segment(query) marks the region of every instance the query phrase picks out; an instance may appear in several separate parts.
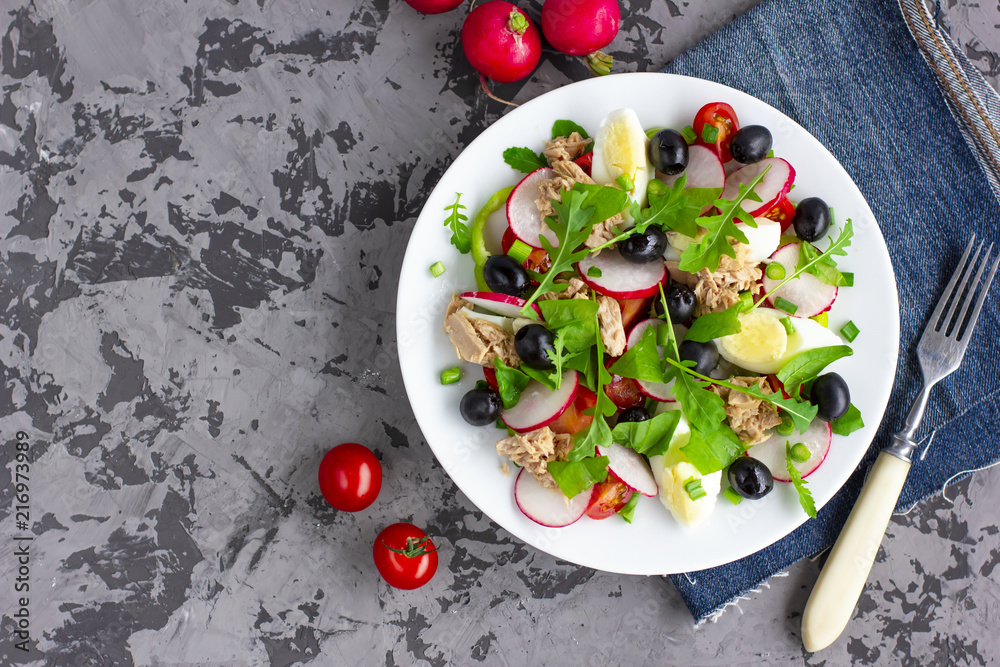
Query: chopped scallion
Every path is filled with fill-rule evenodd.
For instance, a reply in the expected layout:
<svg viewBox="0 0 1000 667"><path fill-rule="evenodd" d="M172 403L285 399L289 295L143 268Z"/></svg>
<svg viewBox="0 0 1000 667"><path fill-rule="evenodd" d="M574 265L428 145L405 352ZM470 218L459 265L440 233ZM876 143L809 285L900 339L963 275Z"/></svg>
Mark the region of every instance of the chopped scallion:
<svg viewBox="0 0 1000 667"><path fill-rule="evenodd" d="M438 261L430 266L430 272L434 277L438 277L445 273L446 269L442 262Z"/></svg>
<svg viewBox="0 0 1000 667"><path fill-rule="evenodd" d="M852 321L848 321L848 323L841 328L840 332L848 342L853 342L860 332L859 328Z"/></svg>
<svg viewBox="0 0 1000 667"><path fill-rule="evenodd" d="M723 493L724 497L731 502L734 506L738 505L742 502L744 498L737 492L731 487L727 487Z"/></svg>
<svg viewBox="0 0 1000 667"><path fill-rule="evenodd" d="M684 483L684 489L691 500L697 500L708 495L702 486L701 479L699 478L690 477Z"/></svg>
<svg viewBox="0 0 1000 667"><path fill-rule="evenodd" d="M773 158L775 154L773 149L769 151L766 156L768 158Z"/></svg>
<svg viewBox="0 0 1000 667"><path fill-rule="evenodd" d="M649 129L645 132L647 139L651 139L659 132L666 128L660 127L654 127Z"/></svg>
<svg viewBox="0 0 1000 667"><path fill-rule="evenodd" d="M739 293L739 311L742 312L746 311L752 307L754 303L754 299L752 293L748 291L744 291Z"/></svg>
<svg viewBox="0 0 1000 667"><path fill-rule="evenodd" d="M697 140L697 136L692 126L685 126L681 131L681 135L684 137L685 141L689 144L693 144Z"/></svg>
<svg viewBox="0 0 1000 667"><path fill-rule="evenodd" d="M780 322L783 326L786 332L789 336L795 332L795 328L791 321L790 317L788 316L781 318Z"/></svg>
<svg viewBox="0 0 1000 667"><path fill-rule="evenodd" d="M844 282L844 286L853 287L854 283L854 272L841 272Z"/></svg>
<svg viewBox="0 0 1000 667"><path fill-rule="evenodd" d="M656 326L656 340L657 346L663 347L669 344L669 330L666 324Z"/></svg>
<svg viewBox="0 0 1000 667"><path fill-rule="evenodd" d="M779 309L784 311L790 314L794 315L797 310L797 306L789 301L781 297L777 297L774 302L775 306Z"/></svg>
<svg viewBox="0 0 1000 667"><path fill-rule="evenodd" d="M448 385L453 384L459 381L461 377L461 368L457 366L442 371L440 375L440 380L442 385Z"/></svg>
<svg viewBox="0 0 1000 667"><path fill-rule="evenodd" d="M519 263L522 263L528 259L533 250L533 248L519 239L516 239L508 250L506 254L514 259Z"/></svg>
<svg viewBox="0 0 1000 667"><path fill-rule="evenodd" d="M707 123L702 127L701 138L706 144L714 144L718 137L719 129L715 126Z"/></svg>
<svg viewBox="0 0 1000 667"><path fill-rule="evenodd" d="M626 192L630 192L635 189L635 185L633 179L627 174L622 173L616 180L616 182L622 190Z"/></svg>
<svg viewBox="0 0 1000 667"><path fill-rule="evenodd" d="M801 442L791 446L789 454L793 461L801 463L806 461L810 458L811 454L808 447L803 443Z"/></svg>
<svg viewBox="0 0 1000 667"><path fill-rule="evenodd" d="M785 277L786 273L785 267L780 262L774 261L767 265L765 273L768 278L774 280L781 280Z"/></svg>
<svg viewBox="0 0 1000 667"><path fill-rule="evenodd" d="M795 430L793 419L786 413L782 413L782 423L775 427L775 431L778 435L785 436L791 435Z"/></svg>

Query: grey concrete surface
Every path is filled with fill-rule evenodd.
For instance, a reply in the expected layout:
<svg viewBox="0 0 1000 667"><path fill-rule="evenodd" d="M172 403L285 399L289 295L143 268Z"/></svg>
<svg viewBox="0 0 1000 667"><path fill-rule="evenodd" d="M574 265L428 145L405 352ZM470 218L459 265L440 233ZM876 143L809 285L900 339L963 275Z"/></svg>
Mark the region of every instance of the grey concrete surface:
<svg viewBox="0 0 1000 667"><path fill-rule="evenodd" d="M982 472L894 519L855 618L834 648L809 657L798 642L798 621L819 563L802 562L714 622L696 629L676 592L666 580L605 574L557 561L500 531L458 492L423 442L404 395L395 359L393 306L398 269L410 228L427 193L454 156L505 108L484 98L457 45L462 11L422 18L398 0L348 0L308 3L133 0L3 0L0 46L0 442L0 664L65 665L404 665L421 664L642 665L982 665L998 663L1000 470ZM631 2L613 52L623 70L655 69L754 3L744 0ZM382 495L369 512L333 512L319 495L314 476L323 451L342 440L363 442L379 454L386 474ZM381 526L411 520L441 539L441 570L426 587L406 593L382 584L371 562L371 542ZM944 8L958 40L996 85L1000 71L1000 8L961 0ZM520 102L587 74L580 62L548 53L531 79L496 91ZM32 458L26 490L15 487L17 431L24 432ZM31 536L27 594L15 593L19 569L16 536ZM29 597L29 651L18 649L19 596ZM18 526L20 505L28 505L28 528Z"/></svg>

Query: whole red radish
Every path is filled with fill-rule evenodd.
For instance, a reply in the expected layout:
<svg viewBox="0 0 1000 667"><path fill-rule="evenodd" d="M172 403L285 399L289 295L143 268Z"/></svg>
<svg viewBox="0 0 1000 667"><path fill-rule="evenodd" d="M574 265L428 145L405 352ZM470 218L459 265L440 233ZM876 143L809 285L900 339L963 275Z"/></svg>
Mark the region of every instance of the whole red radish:
<svg viewBox="0 0 1000 667"><path fill-rule="evenodd" d="M453 10L466 0L405 0L406 3L419 12L426 14L438 14Z"/></svg>
<svg viewBox="0 0 1000 667"><path fill-rule="evenodd" d="M621 22L620 8L617 0L546 0L542 9L541 19L542 31L549 43L557 50L570 56L587 56L587 64L596 75L610 73L612 58L600 51L614 40L619 30Z"/></svg>
<svg viewBox="0 0 1000 667"><path fill-rule="evenodd" d="M538 64L541 54L541 42L539 30L522 10L503 0L490 0L471 11L463 24L461 37L464 51L469 61L480 74L501 83L510 83L524 78L530 74Z"/></svg>

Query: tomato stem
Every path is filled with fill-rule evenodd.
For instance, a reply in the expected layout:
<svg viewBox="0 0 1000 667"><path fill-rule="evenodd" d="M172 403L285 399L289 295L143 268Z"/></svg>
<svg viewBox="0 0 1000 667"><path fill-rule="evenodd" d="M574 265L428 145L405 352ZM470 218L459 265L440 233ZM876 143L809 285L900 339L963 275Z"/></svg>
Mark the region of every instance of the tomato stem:
<svg viewBox="0 0 1000 667"><path fill-rule="evenodd" d="M400 554L408 558L416 558L437 551L437 546L428 538L421 538L407 537L406 549L399 549L391 547L383 540L383 545L389 551Z"/></svg>

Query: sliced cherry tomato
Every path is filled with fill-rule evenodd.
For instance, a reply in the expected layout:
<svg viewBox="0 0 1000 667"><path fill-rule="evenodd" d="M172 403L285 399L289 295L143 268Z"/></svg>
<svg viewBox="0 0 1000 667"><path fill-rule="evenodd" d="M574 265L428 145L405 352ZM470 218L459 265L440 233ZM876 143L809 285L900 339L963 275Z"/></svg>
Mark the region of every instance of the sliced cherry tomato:
<svg viewBox="0 0 1000 667"><path fill-rule="evenodd" d="M495 370L492 368L487 366L483 366L483 373L486 381L489 385L494 391L499 391L496 376Z"/></svg>
<svg viewBox="0 0 1000 667"><path fill-rule="evenodd" d="M791 226L795 213L795 207L784 195L762 216L771 220L778 221L781 226L781 231L784 232Z"/></svg>
<svg viewBox="0 0 1000 667"><path fill-rule="evenodd" d="M578 389L576 397L557 420L548 425L553 432L559 433L574 434L588 427L593 420L593 416L584 414L584 410L592 408L596 405L596 395L590 390L582 386Z"/></svg>
<svg viewBox="0 0 1000 667"><path fill-rule="evenodd" d="M621 310L623 327L625 331L629 331L633 325L639 321L648 318L653 296L648 298L628 299L618 300Z"/></svg>
<svg viewBox="0 0 1000 667"><path fill-rule="evenodd" d="M592 150L582 155L574 160L575 163L582 168L587 175L590 176L592 167L593 154Z"/></svg>
<svg viewBox="0 0 1000 667"><path fill-rule="evenodd" d="M730 148L731 137L739 130L739 122L736 113L732 107L725 103L718 102L708 104L702 107L696 115L693 124L693 129L697 137L697 143L704 145L712 149L724 164L732 159ZM703 140L703 132L706 125L712 125L717 132L714 142L707 142Z"/></svg>
<svg viewBox="0 0 1000 667"><path fill-rule="evenodd" d="M427 583L434 575L438 566L437 548L421 529L411 523L395 523L383 529L376 538L373 547L373 558L379 573L388 584L394 587L407 590L415 589Z"/></svg>
<svg viewBox="0 0 1000 667"><path fill-rule="evenodd" d="M604 386L604 390L609 399L619 408L624 409L644 404L645 397L640 390L636 380L629 378L613 375L612 382Z"/></svg>
<svg viewBox="0 0 1000 667"><path fill-rule="evenodd" d="M551 259L544 249L535 248L530 254L523 264L524 268L540 273L545 273L551 266ZM517 238L508 226L503 235L501 241L501 246L504 253L507 253ZM538 284L537 281L532 281L533 284Z"/></svg>
<svg viewBox="0 0 1000 667"><path fill-rule="evenodd" d="M772 391L776 393L780 392L784 398L788 399L790 396L787 392L782 382L773 374L767 374L767 379Z"/></svg>
<svg viewBox="0 0 1000 667"><path fill-rule="evenodd" d="M378 496L382 482L382 471L378 458L367 448L357 443L344 443L329 450L324 456L319 467L318 477L321 493L330 505L341 511L356 512L369 507Z"/></svg>
<svg viewBox="0 0 1000 667"><path fill-rule="evenodd" d="M585 511L586 515L593 519L604 519L614 514L629 501L634 491L620 481L614 479L609 476L609 480L595 485L593 494L590 503Z"/></svg>

